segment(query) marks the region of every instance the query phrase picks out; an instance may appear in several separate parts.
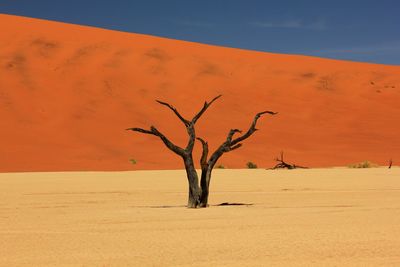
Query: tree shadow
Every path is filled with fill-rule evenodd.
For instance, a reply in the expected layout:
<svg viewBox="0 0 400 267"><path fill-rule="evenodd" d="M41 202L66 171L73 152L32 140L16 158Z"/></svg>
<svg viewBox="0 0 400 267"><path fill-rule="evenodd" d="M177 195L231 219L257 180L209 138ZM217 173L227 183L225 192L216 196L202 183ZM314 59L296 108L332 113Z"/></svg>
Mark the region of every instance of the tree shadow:
<svg viewBox="0 0 400 267"><path fill-rule="evenodd" d="M178 208L187 208L187 206L185 205L159 205L155 206L132 206L130 207L137 208L146 208L159 209ZM227 206L251 206L255 204L251 203L244 203L228 202L224 202L219 204L209 205L210 206L216 207Z"/></svg>
<svg viewBox="0 0 400 267"><path fill-rule="evenodd" d="M213 205L211 206L251 206L255 204L251 203L244 203L228 202L224 202L219 204Z"/></svg>

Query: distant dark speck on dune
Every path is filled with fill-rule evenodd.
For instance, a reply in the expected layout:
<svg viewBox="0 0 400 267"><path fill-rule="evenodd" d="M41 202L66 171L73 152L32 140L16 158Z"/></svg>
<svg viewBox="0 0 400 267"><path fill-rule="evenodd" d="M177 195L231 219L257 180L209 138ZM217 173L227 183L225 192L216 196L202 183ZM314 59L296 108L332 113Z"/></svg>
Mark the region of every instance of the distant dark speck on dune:
<svg viewBox="0 0 400 267"><path fill-rule="evenodd" d="M159 48L153 48L149 50L143 55L147 55L146 56L160 61L163 62L167 61L171 59L169 55L163 50Z"/></svg>
<svg viewBox="0 0 400 267"><path fill-rule="evenodd" d="M309 78L313 78L317 75L315 73L311 72L305 72L307 73L303 73L300 75L302 78L311 79Z"/></svg>
<svg viewBox="0 0 400 267"><path fill-rule="evenodd" d="M223 76L223 72L218 65L217 65L213 63L204 63L206 64L202 64L200 68L198 73L196 74L199 76L204 75L208 75Z"/></svg>
<svg viewBox="0 0 400 267"><path fill-rule="evenodd" d="M22 68L24 64L25 64L27 60L25 56L21 53L15 53L12 57L12 59L6 64L6 68L11 68L15 67Z"/></svg>
<svg viewBox="0 0 400 267"><path fill-rule="evenodd" d="M39 54L40 55L43 57L49 57L53 55L53 54L60 46L57 42L51 41L49 41L43 38L36 38L38 39L34 39L31 43L31 46L35 48Z"/></svg>

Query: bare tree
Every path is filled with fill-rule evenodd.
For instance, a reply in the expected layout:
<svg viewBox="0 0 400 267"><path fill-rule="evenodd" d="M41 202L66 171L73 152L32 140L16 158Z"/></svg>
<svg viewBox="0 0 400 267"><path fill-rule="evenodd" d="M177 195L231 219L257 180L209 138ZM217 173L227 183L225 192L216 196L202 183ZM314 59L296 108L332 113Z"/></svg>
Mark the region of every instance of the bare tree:
<svg viewBox="0 0 400 267"><path fill-rule="evenodd" d="M279 169L294 169L298 168L307 169L308 167L301 166L294 164L290 164L284 161L284 154L282 150L281 155L281 157L280 158L276 158L275 161L280 162L274 166L270 169L272 170Z"/></svg>
<svg viewBox="0 0 400 267"><path fill-rule="evenodd" d="M189 185L188 208L207 207L208 203L209 188L212 170L220 157L226 152L228 152L238 148L242 145L241 142L251 136L256 130L256 123L260 116L267 113L273 115L277 113L269 111L259 112L255 117L248 131L244 134L234 139L233 138L234 134L242 132L236 128L229 131L226 141L218 147L218 149L207 160L208 154L208 146L207 142L200 138L196 138L202 143L203 150L200 162L202 171L200 184L193 160L192 154L194 146L196 140L195 125L198 120L210 106L214 101L221 97L221 94L210 101L211 102L205 102L201 110L190 120L185 119L177 110L177 109L168 103L156 100L158 103L167 107L174 112L174 113L185 126L186 127L189 138L186 148L182 148L174 144L163 134L155 127L151 126L149 130L138 128L130 128L125 129L142 133L154 135L160 138L167 147L183 159Z"/></svg>

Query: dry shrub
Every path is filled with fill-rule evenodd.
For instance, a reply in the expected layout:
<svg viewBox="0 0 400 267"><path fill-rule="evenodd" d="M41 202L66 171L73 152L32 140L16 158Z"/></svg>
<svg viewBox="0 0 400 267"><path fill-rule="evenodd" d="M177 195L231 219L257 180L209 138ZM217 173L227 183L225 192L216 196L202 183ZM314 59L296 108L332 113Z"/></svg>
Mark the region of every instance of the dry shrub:
<svg viewBox="0 0 400 267"><path fill-rule="evenodd" d="M251 162L247 162L246 164L247 168L252 169L257 169L258 167L255 163Z"/></svg>
<svg viewBox="0 0 400 267"><path fill-rule="evenodd" d="M349 168L372 168L379 167L379 165L371 162L369 161L364 161L362 162L348 165Z"/></svg>

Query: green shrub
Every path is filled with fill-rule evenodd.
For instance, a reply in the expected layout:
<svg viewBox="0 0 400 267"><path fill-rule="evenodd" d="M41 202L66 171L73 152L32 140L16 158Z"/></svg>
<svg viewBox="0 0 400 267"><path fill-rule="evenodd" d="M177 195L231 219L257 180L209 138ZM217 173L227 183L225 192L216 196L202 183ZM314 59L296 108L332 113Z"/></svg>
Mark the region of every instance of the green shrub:
<svg viewBox="0 0 400 267"><path fill-rule="evenodd" d="M257 165L255 163L251 162L247 162L246 164L247 168L252 169L256 169L257 167Z"/></svg>
<svg viewBox="0 0 400 267"><path fill-rule="evenodd" d="M219 165L218 165L214 168L221 169L225 169L225 166L221 164Z"/></svg>
<svg viewBox="0 0 400 267"><path fill-rule="evenodd" d="M378 164L372 163L369 161L364 161L362 162L348 165L349 168L374 168L379 166Z"/></svg>
<svg viewBox="0 0 400 267"><path fill-rule="evenodd" d="M129 162L130 160L131 164L135 165L137 163L135 159L130 159Z"/></svg>

